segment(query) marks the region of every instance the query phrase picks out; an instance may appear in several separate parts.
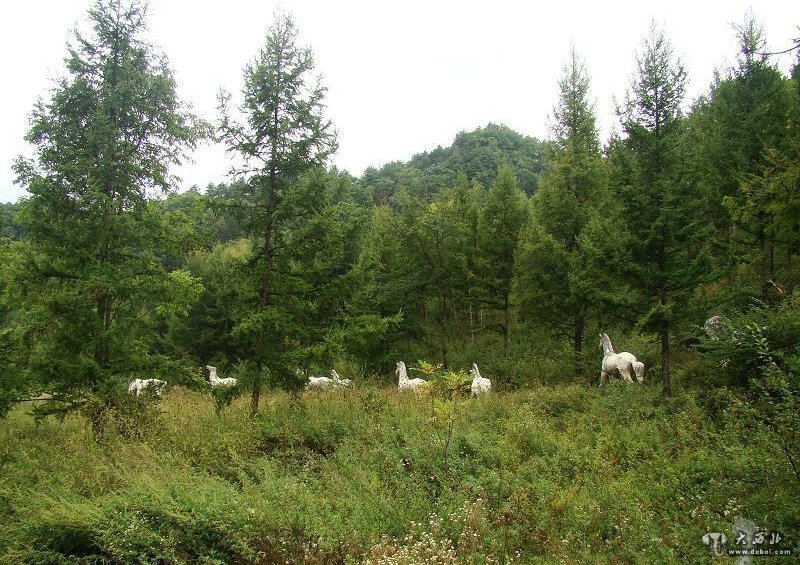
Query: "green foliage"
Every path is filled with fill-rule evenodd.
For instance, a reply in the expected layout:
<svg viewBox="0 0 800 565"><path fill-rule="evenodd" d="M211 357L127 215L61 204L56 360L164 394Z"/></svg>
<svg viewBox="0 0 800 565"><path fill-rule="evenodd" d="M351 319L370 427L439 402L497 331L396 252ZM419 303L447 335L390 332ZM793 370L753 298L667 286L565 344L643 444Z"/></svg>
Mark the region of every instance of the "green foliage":
<svg viewBox="0 0 800 565"><path fill-rule="evenodd" d="M514 259L521 230L528 217L525 196L519 188L514 173L508 163L499 168L498 174L481 211L477 229L477 244L478 262L476 275L480 301L489 309L502 312L503 318L496 326L504 338L504 343L508 345L511 320L510 318L511 306L510 298L514 275Z"/></svg>
<svg viewBox="0 0 800 565"><path fill-rule="evenodd" d="M441 444L442 455L442 466L446 475L450 470L449 457L456 429L463 417L464 406L463 397L465 393L469 391L471 379L468 373L464 370L454 371L450 370L442 371L440 365L434 367L420 361L420 369L428 378L428 387L427 391L431 396L431 416L428 422L438 437Z"/></svg>
<svg viewBox="0 0 800 565"><path fill-rule="evenodd" d="M631 235L629 242L630 260L625 269L625 279L635 294L632 305L639 314L639 327L659 335L661 342L662 387L665 395L670 395L670 336L686 318L692 294L700 284L711 278L711 267L708 249L710 237L709 227L695 212L695 204L700 198L699 186L687 175L685 149L685 127L681 109L686 77L683 67L663 33L653 25L637 58L638 74L634 77L622 116L627 139L615 145L615 151L621 153L612 183L616 195L623 207L623 215Z"/></svg>
<svg viewBox="0 0 800 565"><path fill-rule="evenodd" d="M461 132L457 134L451 147L417 155L409 162L435 179L437 172L448 168L451 176L446 183L435 183L434 186L452 186L457 179L456 175L463 171L470 182L489 188L495 179L497 170L506 162L513 168L523 191L529 195L537 190L538 176L544 168L543 152L543 143L535 138L522 135L505 126L491 123L486 126L470 132Z"/></svg>
<svg viewBox="0 0 800 565"><path fill-rule="evenodd" d="M749 422L772 437L783 453L796 478L800 482L800 441L795 433L800 419L800 307L800 298L796 293L776 308L758 304L725 317L720 328L704 339L701 346L706 354L704 367L709 376L694 384L699 387L709 381L744 389L744 397L732 399L731 404L743 422Z"/></svg>
<svg viewBox="0 0 800 565"><path fill-rule="evenodd" d="M169 164L178 163L184 148L193 144L200 131L177 99L176 86L164 59L140 38L146 24L143 4L100 1L88 12L94 31L88 38L77 32L67 60L67 74L55 87L48 102L41 101L34 110L27 139L35 147L33 161L18 160L15 166L19 181L31 194L21 207L18 218L28 237L20 298L27 318L26 378L53 395L52 410L80 408L91 412L93 421L100 423L106 410L126 405L113 398L124 390L123 383L147 364L153 341L151 330L157 318L185 311L200 287L186 272L167 273L153 252L156 241L167 238L168 229L148 207L148 191L170 189Z"/></svg>
<svg viewBox="0 0 800 565"><path fill-rule="evenodd" d="M242 222L251 239L252 251L237 274L251 290L243 289L231 334L241 353L257 365L256 375L273 375L273 382L280 382L289 389L299 387L293 368L303 358L329 358L341 345L328 339L327 327L336 320L346 280L343 272L356 255L350 246L355 241L360 219L359 211L348 203L334 172L329 174L320 169L336 148L336 138L331 123L323 117L325 89L318 83L312 85L313 57L311 50L297 46L297 29L291 17L277 14L262 50L245 69L241 110L246 122L241 123L234 119L231 108L231 95L220 93L220 136L229 148L243 158L244 166L237 172L246 187L233 204L247 211ZM258 410L261 380L252 381L252 411Z"/></svg>
<svg viewBox="0 0 800 565"><path fill-rule="evenodd" d="M168 169L205 129L180 106L166 61L141 39L146 10L136 1L102 0L89 12L95 31L70 47L66 74L32 116L33 161L18 160L15 170L31 196L19 205L0 205L0 410L0 561L31 563L318 563L699 562L709 555L699 540L708 531L729 531L735 513L783 533L795 552L800 551L798 414L800 338L796 285L800 65L788 79L771 63L754 19L737 28L741 51L736 67L719 76L686 117L682 109L685 74L663 34L653 27L637 60L637 72L621 112L623 130L601 154L586 70L573 51L562 78L548 146L497 124L457 135L453 145L367 171L358 180L325 164L337 145L310 50L298 46L293 19L278 15L260 52L246 69L240 106L222 92L218 133L241 165L231 183L171 195ZM599 391L574 376L599 372L600 351L582 346L585 332L599 328L645 363L649 371L643 387L616 381ZM374 387L397 359L436 358L412 368L430 383L420 397ZM299 367L316 372L335 367L357 387L305 394ZM171 383L164 397L123 393L130 379L158 377ZM477 361L495 393L471 400L466 367ZM697 337L711 307L729 312L721 335ZM210 363L238 383L212 389L197 367ZM677 366L677 397L664 399L650 381L661 372L663 392L670 393L669 366Z"/></svg>
<svg viewBox="0 0 800 565"><path fill-rule="evenodd" d="M443 190L430 202L403 193L397 195L396 208L378 207L374 209L371 224L366 234L356 269L356 278L363 282L356 291L355 302L358 308L388 316L400 312L421 313L426 323L421 323L419 317L405 316L400 328L409 336L424 335L430 339L443 363L447 365L453 327L459 328L459 313L471 308L474 300L471 281L474 277L477 213L474 195L464 184Z"/></svg>
<svg viewBox="0 0 800 565"><path fill-rule="evenodd" d="M735 30L740 48L735 66L729 69L712 84L709 93L698 101L690 118L693 176L703 189L698 199L706 222L715 227L716 244L714 254L719 270L738 278L737 284L717 291L721 300L731 299L742 305L757 297L764 299L774 298L775 288L770 281L792 289L795 282L793 259L796 254L795 230L796 184L797 165L796 152L800 106L796 85L781 73L766 53L766 36L751 14Z"/></svg>
<svg viewBox="0 0 800 565"><path fill-rule="evenodd" d="M615 240L610 237L598 237L600 229L610 230L619 219L617 208L608 197L606 166L601 157L594 113L589 97L589 79L585 67L573 49L559 85L561 91L552 127L554 137L548 157L548 169L541 179L540 188L531 200L532 211L531 218L521 237L516 259L517 278L515 296L520 308L520 318L531 324L542 324L552 329L557 336L573 343L575 379L583 375L582 360L583 341L588 321L610 300L602 294L603 275L610 267L594 260L598 251L605 256L613 256Z"/></svg>
<svg viewBox="0 0 800 565"><path fill-rule="evenodd" d="M479 496L473 503L465 502L463 507L450 513L445 518L432 512L426 521L411 523L409 530L403 538L383 536L380 542L371 547L363 563L367 565L414 565L420 563L430 563L460 565L514 563L519 561L522 556L521 551L509 556L504 553L500 541L492 531L491 522L493 517L482 498Z"/></svg>
<svg viewBox="0 0 800 565"><path fill-rule="evenodd" d="M360 179L361 188L377 204L388 204L397 193L404 191L414 196L429 199L434 197L440 190L456 186L459 182L459 175L464 175L468 183L489 188L496 178L498 169L505 163L509 163L514 170L522 190L529 195L537 190L538 178L544 167L544 144L535 138L527 137L505 126L490 123L486 127L457 134L451 146L445 148L439 147L431 151L418 154L407 162L391 162L378 169L371 167L367 168Z"/></svg>
<svg viewBox="0 0 800 565"><path fill-rule="evenodd" d="M25 376L25 367L26 335L29 328L29 318L27 309L20 306L20 281L24 280L23 276L27 246L21 242L0 241L0 262L4 267L0 272L0 366L4 367L0 372L0 417L4 417L13 406L27 395L36 391L36 387Z"/></svg>
<svg viewBox="0 0 800 565"><path fill-rule="evenodd" d="M19 209L19 205L12 203L0 203L0 242L4 239L17 240L22 239L22 231L20 227L16 225L14 219Z"/></svg>
<svg viewBox="0 0 800 565"><path fill-rule="evenodd" d="M578 386L540 387L463 402L450 451L449 472L445 474L436 430L428 424L431 400L375 389L341 390L294 399L285 393L265 394L263 410L251 421L246 401L237 400L218 417L208 396L174 387L166 393L157 425L143 427L141 438L123 439L111 434L105 447L87 441L86 425L77 417L35 425L21 410L15 410L0 431L0 558L5 562L83 561L188 563L201 562L385 562L390 554L411 562L423 554L456 563L502 562L513 557L524 562L699 562L709 557L700 537L708 531L731 532L734 513L750 517L761 526L781 532L794 551L800 531L794 501L800 493L780 449L762 428L743 429L737 411L726 408L713 420L696 404L705 393L663 399L656 388L612 382L603 390Z"/></svg>

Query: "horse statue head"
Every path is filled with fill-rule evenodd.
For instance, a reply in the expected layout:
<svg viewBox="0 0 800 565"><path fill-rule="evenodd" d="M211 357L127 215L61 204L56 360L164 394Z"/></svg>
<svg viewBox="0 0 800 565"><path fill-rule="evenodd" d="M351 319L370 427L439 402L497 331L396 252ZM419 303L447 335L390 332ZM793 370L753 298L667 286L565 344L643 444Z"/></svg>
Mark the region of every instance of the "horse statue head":
<svg viewBox="0 0 800 565"><path fill-rule="evenodd" d="M599 344L599 348L603 351L605 355L613 354L614 352L613 346L610 339L608 335L604 333L600 333L599 336L600 339Z"/></svg>

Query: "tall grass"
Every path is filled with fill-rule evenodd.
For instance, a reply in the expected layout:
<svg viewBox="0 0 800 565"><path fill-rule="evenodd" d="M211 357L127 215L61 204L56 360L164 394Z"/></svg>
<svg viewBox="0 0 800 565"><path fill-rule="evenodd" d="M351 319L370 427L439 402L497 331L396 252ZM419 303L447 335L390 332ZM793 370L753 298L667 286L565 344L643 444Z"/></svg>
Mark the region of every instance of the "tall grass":
<svg viewBox="0 0 800 565"><path fill-rule="evenodd" d="M95 443L79 417L37 424L20 409L14 410L0 431L0 562L6 563L362 563L497 563L510 561L552 563L679 563L708 561L710 553L700 540L707 531L730 531L734 513L749 517L764 527L781 531L790 547L800 552L800 526L796 506L800 489L766 435L750 429L747 436L730 413L710 419L691 394L663 400L657 389L614 382L603 390L581 386L540 387L467 401L456 426L449 460L445 469L428 400L372 387L291 397L283 393L269 394L256 420L248 419L246 399L238 399L218 417L208 396L176 387L161 402L161 414L136 434Z"/></svg>

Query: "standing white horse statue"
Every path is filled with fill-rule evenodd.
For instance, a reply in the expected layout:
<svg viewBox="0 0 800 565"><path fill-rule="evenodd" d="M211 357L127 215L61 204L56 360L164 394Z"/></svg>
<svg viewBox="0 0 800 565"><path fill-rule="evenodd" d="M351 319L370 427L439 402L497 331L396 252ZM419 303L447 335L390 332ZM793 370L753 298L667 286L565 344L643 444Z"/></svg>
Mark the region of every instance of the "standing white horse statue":
<svg viewBox="0 0 800 565"><path fill-rule="evenodd" d="M404 391L409 390L419 394L423 391L428 382L420 378L409 379L405 363L402 360L396 363L396 373L399 377L398 386L399 391Z"/></svg>
<svg viewBox="0 0 800 565"><path fill-rule="evenodd" d="M640 384L644 378L644 364L638 361L634 355L628 352L615 353L610 339L606 333L600 333L600 348L604 351L604 356L601 367L600 386L604 386L607 377L617 371L627 382L633 382L632 372Z"/></svg>
<svg viewBox="0 0 800 565"><path fill-rule="evenodd" d="M471 386L471 396L475 397L486 394L491 393L491 383L490 379L484 378L480 375L479 369L476 363L473 363L470 373L473 378Z"/></svg>

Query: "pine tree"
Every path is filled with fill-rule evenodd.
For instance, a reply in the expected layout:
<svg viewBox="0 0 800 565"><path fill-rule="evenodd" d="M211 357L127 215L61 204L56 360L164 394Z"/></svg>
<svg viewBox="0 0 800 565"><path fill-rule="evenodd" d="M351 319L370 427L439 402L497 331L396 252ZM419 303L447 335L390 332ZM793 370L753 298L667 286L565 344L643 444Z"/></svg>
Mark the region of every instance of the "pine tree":
<svg viewBox="0 0 800 565"><path fill-rule="evenodd" d="M694 204L699 198L697 186L685 173L686 156L682 154L685 136L681 106L685 90L686 74L664 33L653 25L637 58L637 73L633 80L622 112L623 128L628 137L618 147L619 152L628 152L627 166L615 183L618 197L624 208L624 216L631 233L630 244L631 260L621 284L628 283L638 297L642 326L657 333L661 341L662 385L664 395L670 396L670 336L688 310L689 296L707 275L708 265L707 246L708 234L706 225L695 213Z"/></svg>
<svg viewBox="0 0 800 565"><path fill-rule="evenodd" d="M593 280L592 271L585 268L587 260L581 245L582 235L592 215L610 221L614 216L611 204L605 196L607 177L601 153L594 112L589 97L589 77L583 64L573 48L559 84L560 94L559 101L553 112L552 139L547 155L548 168L540 182L540 188L531 200L532 220L523 232L517 259L518 278L516 288L522 319L549 327L572 342L575 356L575 377L580 376L583 339L591 308L597 305L597 277Z"/></svg>
<svg viewBox="0 0 800 565"><path fill-rule="evenodd" d="M512 169L507 163L500 167L497 177L490 190L480 214L478 225L478 262L476 286L479 290L480 300L486 308L502 313L502 320L495 325L503 337L506 347L509 342L512 303L510 299L514 277L514 259L521 230L528 217L526 199L518 185Z"/></svg>
<svg viewBox="0 0 800 565"><path fill-rule="evenodd" d="M168 171L199 133L177 97L175 83L165 59L143 40L146 11L142 3L117 0L98 0L88 14L94 30L89 36L77 32L66 61L67 73L55 86L48 102L40 101L33 112L31 129L26 139L35 146L34 161L17 160L18 181L30 192L19 213L31 247L25 297L35 303L31 332L35 337L27 365L31 378L54 396L44 410L85 408L98 432L122 380L144 369L153 337L147 330L151 315L184 309L199 289L185 271L167 274L152 253L154 240L160 237L160 225L146 207L149 192L172 189Z"/></svg>
<svg viewBox="0 0 800 565"><path fill-rule="evenodd" d="M276 13L274 22L269 30L264 47L244 71L243 103L240 109L245 117L245 123L238 123L231 115L231 95L220 93L221 121L219 131L229 150L243 158L245 166L235 172L247 182L251 194L240 204L250 210L245 225L255 242L253 265L248 266L256 287L248 315L244 316L236 331L249 345L249 358L257 365L259 374L288 371L279 352L285 350L271 311L280 292L279 266L276 262L276 248L291 237L288 231L292 224L310 213L321 194L314 194L314 184L304 185L311 190L297 191L298 182L303 175L324 164L336 148L336 138L331 123L323 117L325 89L312 76L314 60L311 50L297 45L298 32L292 17ZM254 415L258 408L262 378L255 378L252 384L251 411Z"/></svg>
<svg viewBox="0 0 800 565"><path fill-rule="evenodd" d="M726 293L746 302L755 296L766 300L775 295L775 284L785 284L793 275L790 261L785 263L787 232L774 224L771 208L761 196L763 192L762 174L768 170L777 173L788 164L785 157L792 155L795 150L792 146L793 124L797 123L797 95L791 83L768 58L764 30L750 14L742 24L735 27L740 49L736 64L714 82L709 93L698 102L689 121L695 171L706 198L701 202L708 222L716 228L716 259L720 272L727 275ZM788 200L783 194L778 200Z"/></svg>

